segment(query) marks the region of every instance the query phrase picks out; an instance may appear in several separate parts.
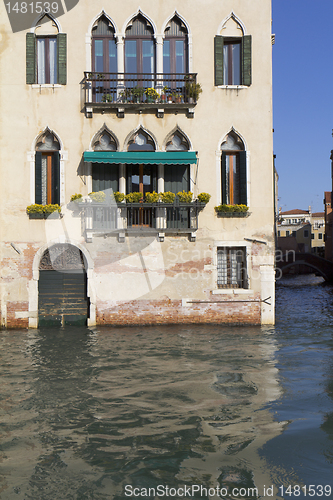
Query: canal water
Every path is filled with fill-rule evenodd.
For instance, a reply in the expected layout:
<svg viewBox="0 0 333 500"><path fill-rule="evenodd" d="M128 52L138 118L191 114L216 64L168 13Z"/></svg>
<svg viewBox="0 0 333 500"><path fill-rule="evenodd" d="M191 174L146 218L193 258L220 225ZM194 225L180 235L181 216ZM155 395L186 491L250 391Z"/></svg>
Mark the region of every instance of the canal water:
<svg viewBox="0 0 333 500"><path fill-rule="evenodd" d="M107 500L177 498L213 499L260 498L333 498L333 289L318 282L286 279L277 287L277 323L275 327L179 326L127 328L71 328L0 332L0 413L1 448L0 455L0 500Z"/></svg>

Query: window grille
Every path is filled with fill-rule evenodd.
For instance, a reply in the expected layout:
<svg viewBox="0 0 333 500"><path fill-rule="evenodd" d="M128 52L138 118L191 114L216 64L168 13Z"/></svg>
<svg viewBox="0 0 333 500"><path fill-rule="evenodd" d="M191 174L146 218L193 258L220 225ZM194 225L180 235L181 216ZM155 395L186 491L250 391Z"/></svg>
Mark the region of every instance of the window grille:
<svg viewBox="0 0 333 500"><path fill-rule="evenodd" d="M247 288L246 283L246 247L220 247L217 251L217 284L218 288Z"/></svg>

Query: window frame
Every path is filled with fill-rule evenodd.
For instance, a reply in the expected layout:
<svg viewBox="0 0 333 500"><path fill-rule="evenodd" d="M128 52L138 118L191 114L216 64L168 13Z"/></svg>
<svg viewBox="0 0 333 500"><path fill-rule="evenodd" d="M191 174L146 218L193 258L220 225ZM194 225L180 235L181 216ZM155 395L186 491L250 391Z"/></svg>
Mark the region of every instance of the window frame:
<svg viewBox="0 0 333 500"><path fill-rule="evenodd" d="M60 205L60 155L59 151L54 151L40 150L35 152L35 203L43 205L52 204L56 204ZM43 157L46 158L46 179L44 185L43 178Z"/></svg>
<svg viewBox="0 0 333 500"><path fill-rule="evenodd" d="M37 84L41 85L48 84L56 85L58 82L58 40L57 36L51 35L41 36L36 36L36 60ZM50 41L51 39L56 41L55 46L56 53L55 56L55 68L54 80L56 81L51 82L51 64ZM39 52L39 41L44 41L44 70L42 75L44 81L39 81L40 73L42 73L42 68L39 67L39 59L40 61Z"/></svg>
<svg viewBox="0 0 333 500"><path fill-rule="evenodd" d="M251 86L252 82L252 35L244 35L241 37L227 37L220 35L216 35L214 39L214 85L220 87L233 87L237 88L241 87L245 88ZM241 73L240 84L229 84L224 81L224 43L229 44L233 42L235 43L239 41L241 45L241 57L240 55Z"/></svg>
<svg viewBox="0 0 333 500"><path fill-rule="evenodd" d="M222 245L218 244L216 248L216 286L218 291L223 290L248 290L249 287L247 259L248 251L246 245ZM225 269L223 266L224 262L219 257L219 255L226 255L227 264ZM241 251L241 260L237 261L237 253ZM226 283L219 283L219 279L222 282L225 278ZM236 256L236 261L234 260L234 256ZM239 271L241 275L239 278ZM241 267L239 268L239 263Z"/></svg>
<svg viewBox="0 0 333 500"><path fill-rule="evenodd" d="M48 35L38 36L30 32L26 34L26 84L30 85L45 86L59 87L67 84L67 33L59 33L56 35ZM56 38L57 42L57 73L56 77L57 83L49 84L51 83L38 83L38 70L37 65L38 59L37 40L43 38Z"/></svg>
<svg viewBox="0 0 333 500"><path fill-rule="evenodd" d="M232 205L239 204L248 205L247 182L247 156L246 151L238 150L222 150L221 161L221 176L222 198L222 204L228 204ZM238 166L239 185L238 189L239 189L238 195L239 203L234 203L234 192L231 197L230 188L230 183L227 182L227 162L226 160L227 156L236 156L236 167ZM232 174L229 170L229 176ZM228 193L227 187L229 188L229 192Z"/></svg>

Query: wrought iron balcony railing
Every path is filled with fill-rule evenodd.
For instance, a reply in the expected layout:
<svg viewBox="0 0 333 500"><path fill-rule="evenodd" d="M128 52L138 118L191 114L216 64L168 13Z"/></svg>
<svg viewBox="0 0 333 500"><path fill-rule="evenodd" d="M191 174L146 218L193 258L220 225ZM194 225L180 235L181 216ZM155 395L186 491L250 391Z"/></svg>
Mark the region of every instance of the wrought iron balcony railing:
<svg viewBox="0 0 333 500"><path fill-rule="evenodd" d="M177 74L156 73L154 74L109 73L85 72L84 75L83 85L85 94L85 107L91 109L109 109L121 107L127 109L135 109L138 105L143 109L162 107L167 104L169 109L184 109L195 106L199 95L198 90L195 73Z"/></svg>
<svg viewBox="0 0 333 500"><path fill-rule="evenodd" d="M86 202L80 203L83 230L85 234L100 233L124 232L129 233L133 232L148 233L156 232L161 233L192 233L198 229L198 213L206 204L196 201L189 203L176 203L172 204L158 203L127 203L111 204L91 202Z"/></svg>

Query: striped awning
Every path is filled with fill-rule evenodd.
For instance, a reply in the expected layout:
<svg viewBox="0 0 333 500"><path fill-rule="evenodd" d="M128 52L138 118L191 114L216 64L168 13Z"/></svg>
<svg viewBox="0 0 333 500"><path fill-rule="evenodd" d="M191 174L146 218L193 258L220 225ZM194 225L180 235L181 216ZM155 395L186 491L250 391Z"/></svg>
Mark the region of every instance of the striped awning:
<svg viewBox="0 0 333 500"><path fill-rule="evenodd" d="M137 152L87 151L84 154L84 162L99 163L131 164L168 164L172 165L183 164L196 164L197 162L196 151L159 152L161 151L153 152L145 152L143 151Z"/></svg>

